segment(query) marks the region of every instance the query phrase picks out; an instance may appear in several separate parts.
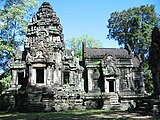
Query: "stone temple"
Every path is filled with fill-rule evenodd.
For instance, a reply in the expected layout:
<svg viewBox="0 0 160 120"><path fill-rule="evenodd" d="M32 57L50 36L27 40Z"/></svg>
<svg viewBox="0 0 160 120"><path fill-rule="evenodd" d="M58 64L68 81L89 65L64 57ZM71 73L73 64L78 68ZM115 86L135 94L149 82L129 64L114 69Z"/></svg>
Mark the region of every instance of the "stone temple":
<svg viewBox="0 0 160 120"><path fill-rule="evenodd" d="M45 2L41 6L38 11L33 17L28 25L27 39L24 45L24 50L23 52L17 49L15 56L10 62L11 78L11 82L10 87L7 92L1 94L0 107L2 110L29 111L56 111L72 109L123 109L125 110L135 105L134 99L139 97L145 95L144 76L142 62L139 55L133 56L130 46L127 43L124 49L114 48L87 48L83 42L83 60L79 62L79 58L75 57L73 51L65 48L61 25L59 19L49 3Z"/></svg>

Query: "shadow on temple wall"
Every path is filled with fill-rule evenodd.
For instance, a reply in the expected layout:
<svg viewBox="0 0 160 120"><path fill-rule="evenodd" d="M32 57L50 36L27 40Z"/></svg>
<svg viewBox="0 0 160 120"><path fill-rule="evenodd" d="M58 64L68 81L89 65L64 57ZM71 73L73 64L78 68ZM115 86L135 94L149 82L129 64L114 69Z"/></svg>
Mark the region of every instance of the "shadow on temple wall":
<svg viewBox="0 0 160 120"><path fill-rule="evenodd" d="M100 88L101 92L105 92L105 85L104 87L105 83L104 77L102 69L102 64L100 62L100 64L99 67L100 65L99 70L100 76L98 80L98 87Z"/></svg>

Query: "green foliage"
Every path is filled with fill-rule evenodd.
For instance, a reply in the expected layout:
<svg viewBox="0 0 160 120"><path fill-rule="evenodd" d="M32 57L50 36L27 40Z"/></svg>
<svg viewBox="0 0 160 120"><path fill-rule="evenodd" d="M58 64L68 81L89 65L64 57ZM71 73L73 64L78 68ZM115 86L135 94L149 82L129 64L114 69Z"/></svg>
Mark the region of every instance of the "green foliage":
<svg viewBox="0 0 160 120"><path fill-rule="evenodd" d="M146 87L145 85L146 89L147 93L148 93L152 94L154 89L153 85L153 81L151 71L149 68L149 66L147 62L143 62L144 70L144 71L146 78Z"/></svg>
<svg viewBox="0 0 160 120"><path fill-rule="evenodd" d="M4 91L9 88L10 84L11 75L10 77L10 75L6 77L1 80L0 81L0 94L3 90Z"/></svg>
<svg viewBox="0 0 160 120"><path fill-rule="evenodd" d="M2 9L0 9L0 72L6 72L5 75L0 74L0 80L2 79L1 84L2 82L2 88L7 88L8 84L9 73L8 72L8 65L11 58L14 57L16 47L17 48L20 44L21 46L23 41L24 41L27 30L27 23L30 18L32 13L32 9L37 5L37 1L35 0L6 0L2 2L4 3L4 5ZM6 79L6 83L5 81Z"/></svg>
<svg viewBox="0 0 160 120"><path fill-rule="evenodd" d="M5 69L8 69L8 62L13 55L14 55L16 47L22 44L23 40L24 41L27 28L27 22L32 12L31 13L31 9L37 5L37 4L36 0L6 0L4 3L4 8L0 10L0 69L3 69L5 72Z"/></svg>
<svg viewBox="0 0 160 120"><path fill-rule="evenodd" d="M72 38L67 40L66 42L66 46L72 50L73 50L76 57L77 55L80 59L81 61L82 59L82 43L85 43L88 48L99 48L101 46L101 42L98 40L88 36L89 35L84 35L80 37L72 37Z"/></svg>
<svg viewBox="0 0 160 120"><path fill-rule="evenodd" d="M154 5L149 6L147 5L141 5L143 6L131 8L127 10L124 10L120 12L115 12L111 13L110 19L108 21L108 25L109 31L108 38L111 39L116 39L114 40L118 41L119 45L123 45L127 43L131 46L131 48L135 54L141 54L143 61L146 56L146 54L148 51L149 46L151 42L151 36L152 28L156 25L158 24L158 19L159 19L156 15Z"/></svg>

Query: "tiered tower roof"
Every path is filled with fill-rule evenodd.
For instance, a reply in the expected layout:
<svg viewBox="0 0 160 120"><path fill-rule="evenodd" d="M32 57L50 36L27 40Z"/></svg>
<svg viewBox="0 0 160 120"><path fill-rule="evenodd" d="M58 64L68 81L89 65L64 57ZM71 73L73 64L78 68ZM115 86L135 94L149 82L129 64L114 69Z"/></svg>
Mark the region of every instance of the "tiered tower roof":
<svg viewBox="0 0 160 120"><path fill-rule="evenodd" d="M28 25L28 28L27 37L34 36L38 36L40 33L37 32L44 31L49 33L47 34L54 35L60 35L62 32L62 26L61 26L59 18L56 16L56 12L52 9L51 5L47 2L44 2L41 6L38 11L33 17Z"/></svg>

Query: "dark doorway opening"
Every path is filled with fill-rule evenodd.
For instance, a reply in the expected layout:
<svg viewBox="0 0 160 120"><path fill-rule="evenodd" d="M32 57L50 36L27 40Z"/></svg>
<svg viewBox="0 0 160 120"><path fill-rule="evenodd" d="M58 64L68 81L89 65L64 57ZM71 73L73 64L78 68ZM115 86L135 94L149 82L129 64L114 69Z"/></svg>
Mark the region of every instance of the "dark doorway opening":
<svg viewBox="0 0 160 120"><path fill-rule="evenodd" d="M114 92L114 81L112 80L113 81L109 81L109 92Z"/></svg>
<svg viewBox="0 0 160 120"><path fill-rule="evenodd" d="M44 69L36 69L36 83L44 83Z"/></svg>
<svg viewBox="0 0 160 120"><path fill-rule="evenodd" d="M134 81L135 87L136 88L138 88L140 86L139 81L140 80L136 80Z"/></svg>
<svg viewBox="0 0 160 120"><path fill-rule="evenodd" d="M69 82L69 72L64 72L63 75L63 82L64 84L68 84Z"/></svg>
<svg viewBox="0 0 160 120"><path fill-rule="evenodd" d="M24 79L24 72L18 72L18 85L23 85Z"/></svg>

